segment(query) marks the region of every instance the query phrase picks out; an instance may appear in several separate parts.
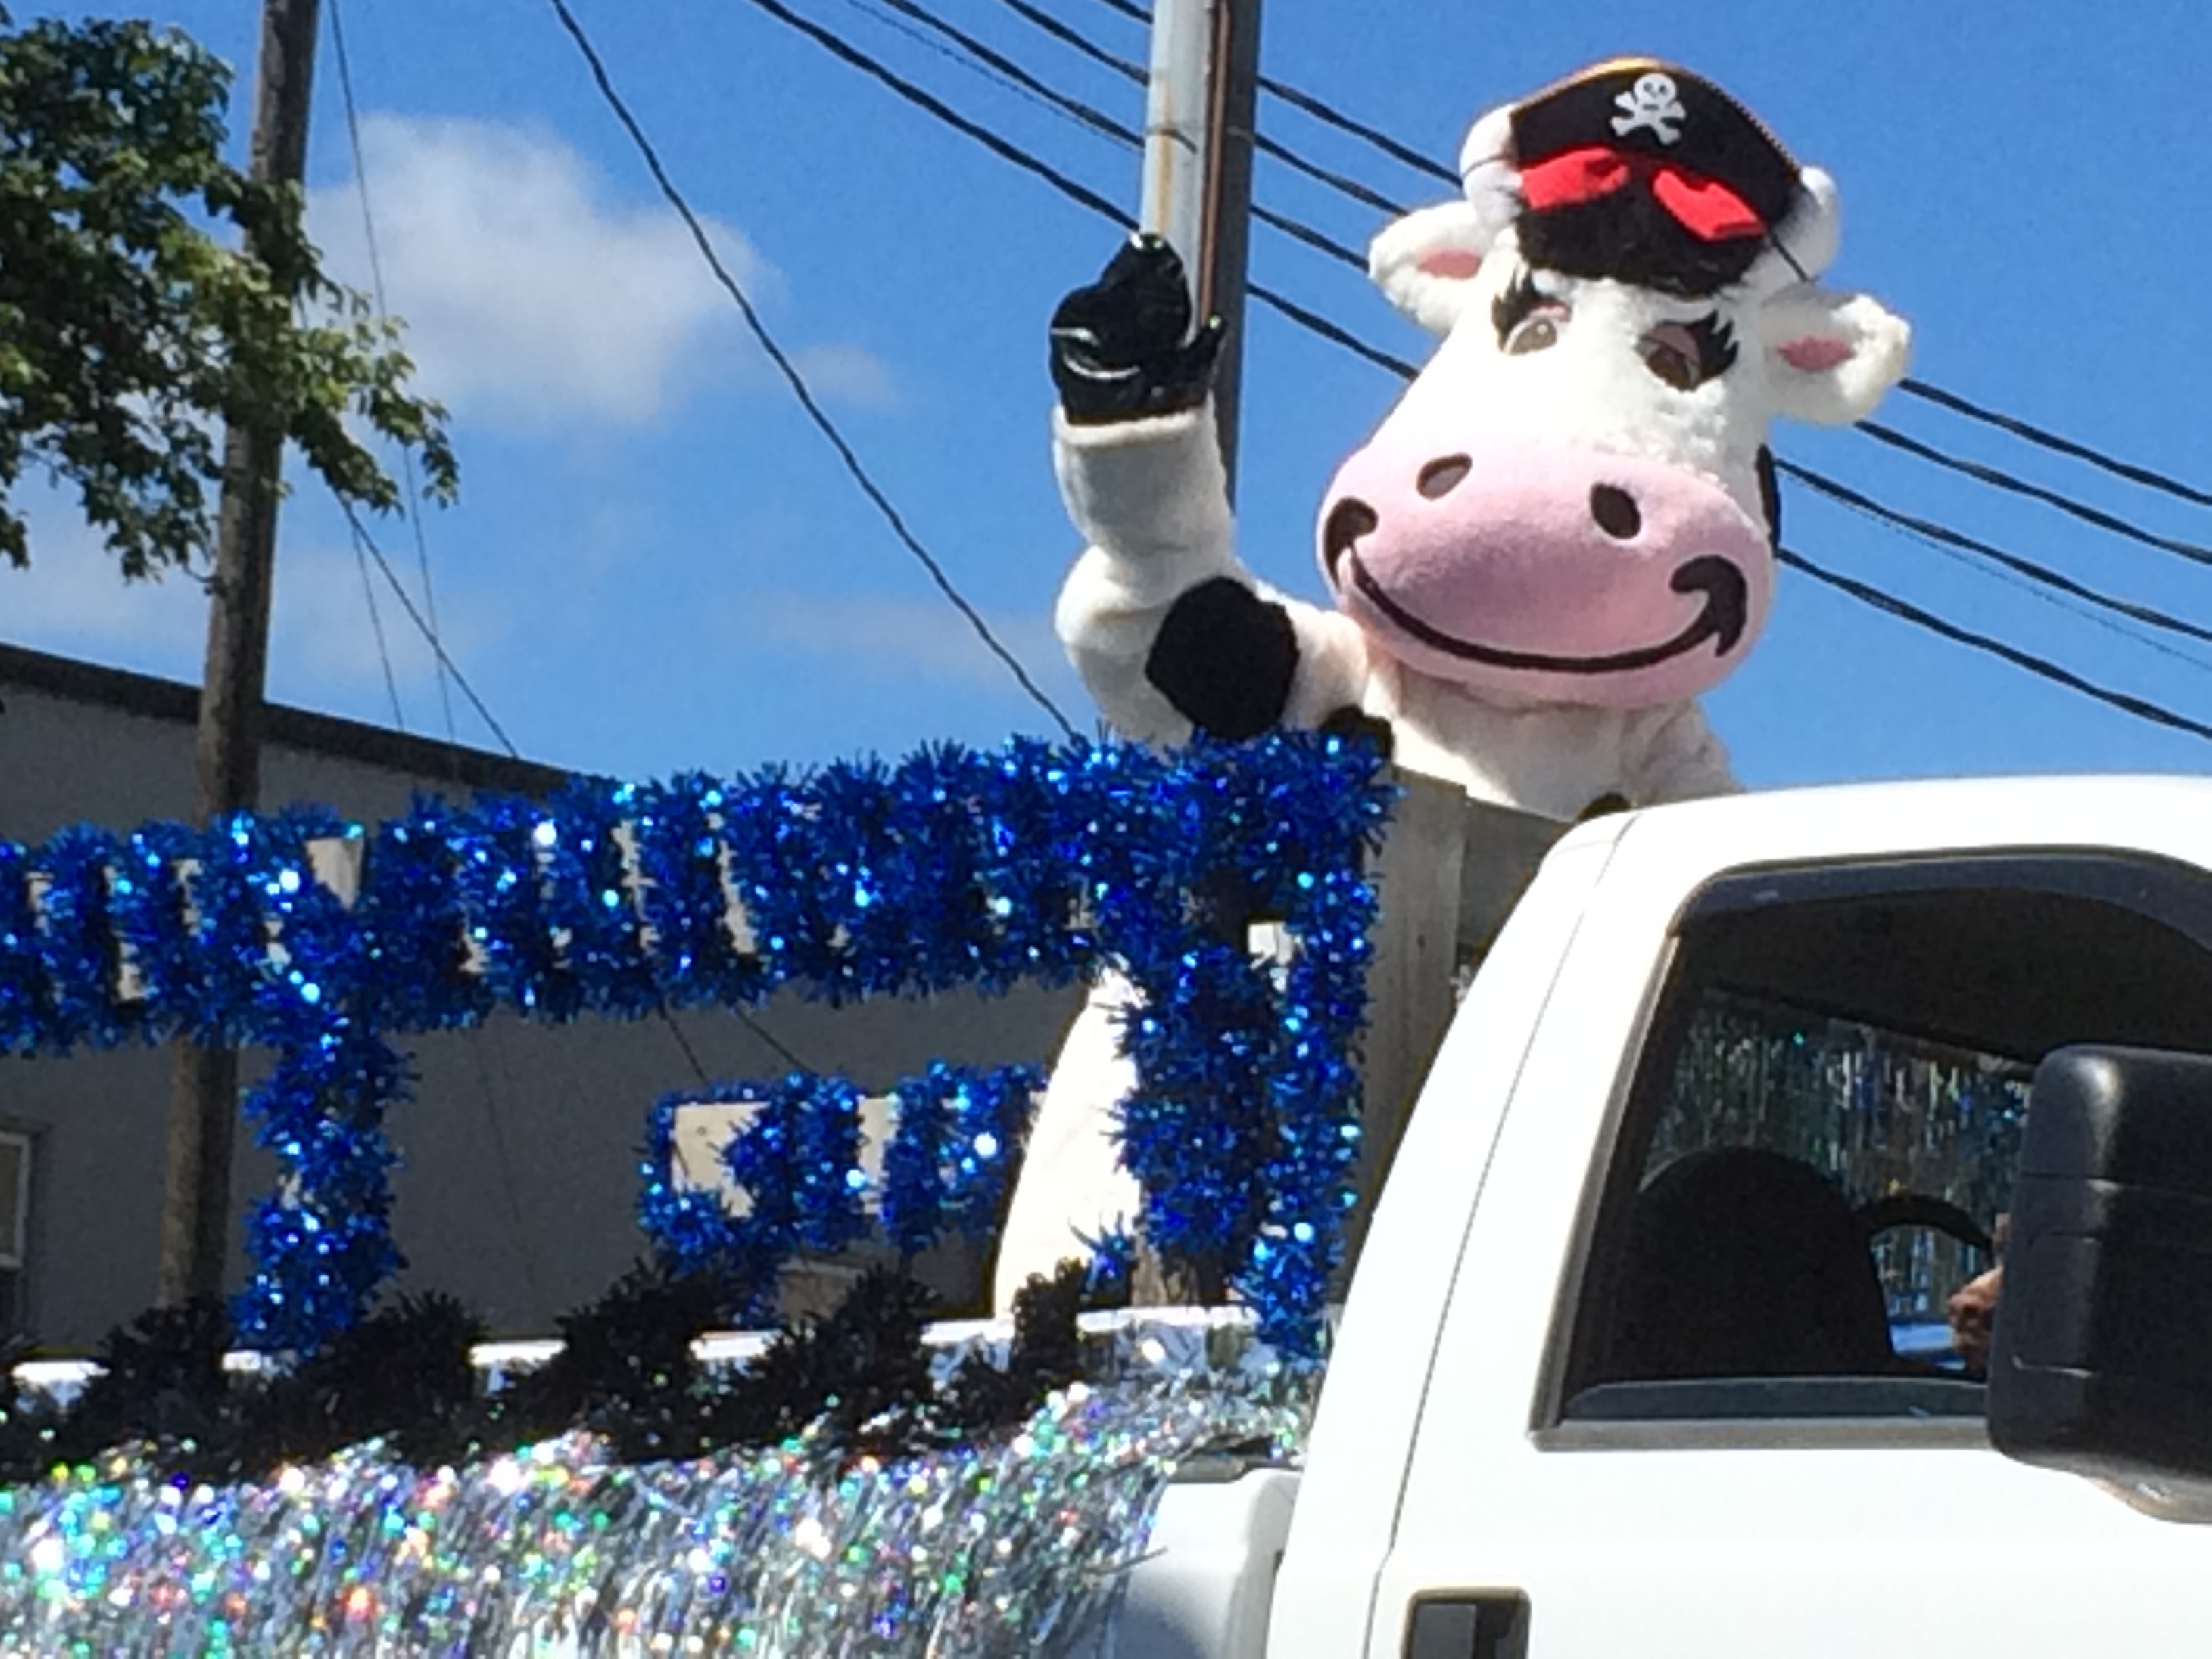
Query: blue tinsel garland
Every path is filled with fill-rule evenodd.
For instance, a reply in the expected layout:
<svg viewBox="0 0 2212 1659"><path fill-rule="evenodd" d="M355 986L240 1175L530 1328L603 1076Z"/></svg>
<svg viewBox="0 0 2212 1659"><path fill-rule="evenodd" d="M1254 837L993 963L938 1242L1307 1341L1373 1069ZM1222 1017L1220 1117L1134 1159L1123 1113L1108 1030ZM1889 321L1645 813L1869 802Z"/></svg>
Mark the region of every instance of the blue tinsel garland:
<svg viewBox="0 0 2212 1659"><path fill-rule="evenodd" d="M1125 1115L1127 1158L1148 1189L1142 1232L1167 1255L1220 1261L1272 1341L1309 1352L1328 1272L1339 1256L1359 1101L1351 1052L1362 1022L1372 894L1360 867L1389 805L1372 751L1331 738L1281 735L1163 756L1133 747L1016 741L995 754L933 747L890 769L870 763L724 782L690 774L653 787L577 781L545 804L486 796L463 808L430 799L367 835L362 890L350 909L314 878L307 844L365 831L313 810L224 820L204 830L153 823L126 836L67 830L36 850L0 842L0 1053L46 1054L185 1035L277 1052L251 1109L285 1177L251 1225L256 1271L239 1310L243 1326L271 1347L309 1350L358 1316L399 1260L390 1234L386 1110L408 1088L393 1036L477 1024L499 1008L546 1020L758 1003L781 986L831 1000L1067 981L1109 965L1126 973L1146 999L1126 1036L1141 1083ZM767 1090L769 1108L732 1152L755 1197L752 1254L835 1249L861 1225L851 1085L803 1077ZM1006 1164L981 1148L1018 1134L1032 1080L938 1070L908 1083L915 1140L888 1155L883 1211L902 1250L994 1213ZM728 1217L710 1197L666 1190L645 1205L658 1247L678 1259L732 1249ZM1279 917L1297 942L1287 968L1253 963L1223 918ZM666 1112L656 1114L647 1169L666 1171Z"/></svg>

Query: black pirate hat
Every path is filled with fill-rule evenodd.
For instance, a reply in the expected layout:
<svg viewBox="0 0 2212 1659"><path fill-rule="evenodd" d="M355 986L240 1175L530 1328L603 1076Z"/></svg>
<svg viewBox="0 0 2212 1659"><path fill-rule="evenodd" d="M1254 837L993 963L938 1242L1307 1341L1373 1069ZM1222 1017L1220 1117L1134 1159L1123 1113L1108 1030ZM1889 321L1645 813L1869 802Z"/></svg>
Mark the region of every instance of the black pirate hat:
<svg viewBox="0 0 2212 1659"><path fill-rule="evenodd" d="M1534 264L1573 275L1613 277L1684 294L1707 294L1740 280L1770 246L1789 252L1782 232L1805 202L1805 172L1767 129L1740 103L1704 76L1653 58L1620 58L1581 71L1510 106L1507 122L1519 199L1516 223L1522 251Z"/></svg>

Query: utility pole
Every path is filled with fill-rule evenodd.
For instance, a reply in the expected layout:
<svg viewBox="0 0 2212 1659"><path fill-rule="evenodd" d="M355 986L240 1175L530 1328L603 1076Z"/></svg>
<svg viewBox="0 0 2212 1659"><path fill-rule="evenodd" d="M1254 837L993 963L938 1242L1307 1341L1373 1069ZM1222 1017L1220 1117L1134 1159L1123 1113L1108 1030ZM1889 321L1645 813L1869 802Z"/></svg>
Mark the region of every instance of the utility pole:
<svg viewBox="0 0 2212 1659"><path fill-rule="evenodd" d="M1214 371L1213 404L1229 496L1234 501L1261 0L1153 0L1140 226L1164 239L1181 258L1192 287L1195 315L1221 317L1227 333ZM1132 1268L1132 1293L1137 1304L1218 1304L1225 1298L1223 1264L1200 1264L1188 1273L1173 1271L1148 1249Z"/></svg>
<svg viewBox="0 0 2212 1659"><path fill-rule="evenodd" d="M197 730L197 813L200 819L258 807L266 666L283 434L280 427L234 422L227 431L206 655ZM175 1052L157 1297L165 1305L221 1295L228 1259L232 1163L238 1109L238 1054L181 1040ZM303 182L319 0L264 0L249 170L256 181L297 185Z"/></svg>
<svg viewBox="0 0 2212 1659"><path fill-rule="evenodd" d="M1214 398L1221 451L1234 500L1259 56L1261 0L1154 0L1141 224L1170 241L1190 273L1197 315L1219 315L1228 333L1216 371Z"/></svg>

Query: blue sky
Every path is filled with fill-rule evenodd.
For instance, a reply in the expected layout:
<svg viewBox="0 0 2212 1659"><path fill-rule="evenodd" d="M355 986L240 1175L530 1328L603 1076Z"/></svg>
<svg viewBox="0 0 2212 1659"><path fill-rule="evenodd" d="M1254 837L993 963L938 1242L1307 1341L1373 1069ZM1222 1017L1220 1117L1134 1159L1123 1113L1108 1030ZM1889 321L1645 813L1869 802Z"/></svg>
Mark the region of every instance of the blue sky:
<svg viewBox="0 0 2212 1659"><path fill-rule="evenodd" d="M985 742L1045 725L856 493L710 285L542 0L356 0L345 12L392 307L414 323L424 388L453 406L465 495L426 526L451 650L525 753L552 763L633 775L902 752L934 738ZM1265 22L1265 69L1445 157L1474 115L1595 58L1650 51L1713 75L1842 184L1846 235L1832 282L1872 290L1915 323L1924 378L2180 476L2212 483L2206 435L2212 325L2200 273L2212 264L2200 174L2212 10L2179 0L2101 8L2028 0L1968 14L1920 0L1504 8L1273 3ZM1043 327L1054 301L1111 253L1113 229L880 89L742 0L575 1L622 87L793 353L919 533L1080 725L1091 709L1049 634L1050 604L1076 548L1049 475ZM1753 785L1955 772L2204 768L2212 749L2051 687L1786 575L1767 640L1710 707ZM1389 407L1394 381L1261 310L1249 320L1242 500L1245 556L1267 578L1312 595L1311 514L1330 471ZM1814 557L2114 685L2212 720L2212 646L2164 654L1814 500L1788 495L1789 539ZM1893 457L1859 434L1788 431L1780 448L1880 496L2185 617L2212 618L2212 573ZM0 571L0 638L189 679L198 669L203 609L187 584L125 593L64 509L40 504L29 575ZM272 696L373 721L392 720L360 581L337 515L296 465L282 538ZM1135 205L1133 160L892 31L854 0L793 3L1114 198ZM2193 511L1898 398L1883 413L1899 427L2188 538L2212 543L2212 512ZM1259 229L1254 274L1402 356L1424 347L1359 276ZM310 155L316 229L341 272L365 282L353 168L326 40ZM939 0L943 14L1133 125L1141 97L988 0ZM1262 130L1402 199L1432 200L1436 185L1271 102ZM1375 216L1262 161L1261 199L1363 246ZM258 4L227 0L160 10L251 73ZM388 601L383 614L410 729L443 730L428 659ZM1113 51L1142 58L1143 30L1094 0L1045 1ZM411 570L412 542L396 522L380 538Z"/></svg>

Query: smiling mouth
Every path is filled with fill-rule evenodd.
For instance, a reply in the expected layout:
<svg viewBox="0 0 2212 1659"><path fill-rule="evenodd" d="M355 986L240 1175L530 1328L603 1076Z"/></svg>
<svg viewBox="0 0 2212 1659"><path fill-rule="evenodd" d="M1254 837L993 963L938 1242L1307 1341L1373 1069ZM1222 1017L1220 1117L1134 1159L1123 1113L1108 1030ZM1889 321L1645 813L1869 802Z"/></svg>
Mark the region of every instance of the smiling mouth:
<svg viewBox="0 0 2212 1659"><path fill-rule="evenodd" d="M1502 649L1464 640L1436 628L1395 601L1364 567L1355 549L1358 539L1375 526L1339 522L1352 517L1340 512L1330 516L1326 562L1333 578L1348 562L1351 585L1392 623L1419 642L1461 659L1510 670L1577 674L1601 674L1648 668L1682 655L1712 640L1717 642L1716 655L1723 655L1741 640L1748 616L1747 583L1741 569L1729 559L1711 555L1691 559L1674 572L1668 585L1675 593L1703 593L1705 600L1697 617L1678 635L1659 644L1594 657L1565 656Z"/></svg>

